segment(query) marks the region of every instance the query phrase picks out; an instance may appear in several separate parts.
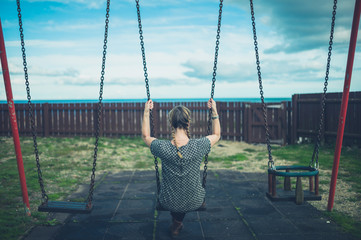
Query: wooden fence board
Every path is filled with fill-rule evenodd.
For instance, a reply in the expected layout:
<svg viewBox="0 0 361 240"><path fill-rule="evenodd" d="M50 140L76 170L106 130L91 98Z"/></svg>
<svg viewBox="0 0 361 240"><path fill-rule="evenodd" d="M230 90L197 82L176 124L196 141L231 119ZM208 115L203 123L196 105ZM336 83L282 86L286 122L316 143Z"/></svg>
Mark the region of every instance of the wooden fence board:
<svg viewBox="0 0 361 240"><path fill-rule="evenodd" d="M85 131L86 136L87 135L94 136L94 122L93 115L94 117L93 108L93 104L91 103L87 103L86 105L87 117L86 119L87 123L87 127Z"/></svg>
<svg viewBox="0 0 361 240"><path fill-rule="evenodd" d="M27 112L28 113L24 114L25 119L24 124L24 131L23 129L24 134L30 136L31 134L31 125L30 116L28 110L28 106L25 107L25 104L23 105Z"/></svg>
<svg viewBox="0 0 361 240"><path fill-rule="evenodd" d="M25 128L25 115L24 117L25 111L21 108L23 107L19 105L15 105L15 110L17 119L18 127L18 131L23 131ZM8 120L8 117L10 116L7 116L6 120ZM7 105L3 105L6 107L7 107ZM11 126L6 126L9 127ZM7 125L6 123L5 125Z"/></svg>
<svg viewBox="0 0 361 240"><path fill-rule="evenodd" d="M63 131L64 133L64 117L63 104L57 104L58 117L57 121L58 119L58 135L60 136L64 136Z"/></svg>
<svg viewBox="0 0 361 240"><path fill-rule="evenodd" d="M2 136L8 136L10 131L7 130L10 130L10 126L8 126L7 121L9 121L9 118L8 113L9 113L7 104L1 104L0 107L0 132Z"/></svg>
<svg viewBox="0 0 361 240"><path fill-rule="evenodd" d="M75 119L74 124L74 128L75 134L79 136L80 134L81 136L80 120L81 122L80 115L81 117L80 112L81 112L80 105L79 103L75 103L75 111L74 115Z"/></svg>

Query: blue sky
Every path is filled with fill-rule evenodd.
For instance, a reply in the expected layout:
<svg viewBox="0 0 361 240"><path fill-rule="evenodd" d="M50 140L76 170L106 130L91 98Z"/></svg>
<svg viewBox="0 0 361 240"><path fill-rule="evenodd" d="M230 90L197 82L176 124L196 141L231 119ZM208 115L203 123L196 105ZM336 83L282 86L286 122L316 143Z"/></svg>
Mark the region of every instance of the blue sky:
<svg viewBox="0 0 361 240"><path fill-rule="evenodd" d="M32 100L52 99L98 99L104 29L105 10L106 4L105 0L21 0L21 6ZM206 98L210 95L219 2L214 0L145 0L140 1L150 88L152 98ZM333 0L289 0L255 0L255 13L265 97L290 97L295 93L314 93L323 91ZM215 98L233 98L258 97L259 93L252 34L249 1L245 0L224 0ZM131 0L113 0L111 3L107 58L104 91L104 99L123 99L146 98L139 40L135 2ZM17 18L17 8L15 0L1 0L0 11L13 90L14 100L25 100L26 96ZM337 12L329 85L329 92L342 92L353 12L354 1L339 1ZM351 91L361 91L361 72L360 37L358 37L358 45L352 78ZM6 100L4 85L0 83L0 100Z"/></svg>

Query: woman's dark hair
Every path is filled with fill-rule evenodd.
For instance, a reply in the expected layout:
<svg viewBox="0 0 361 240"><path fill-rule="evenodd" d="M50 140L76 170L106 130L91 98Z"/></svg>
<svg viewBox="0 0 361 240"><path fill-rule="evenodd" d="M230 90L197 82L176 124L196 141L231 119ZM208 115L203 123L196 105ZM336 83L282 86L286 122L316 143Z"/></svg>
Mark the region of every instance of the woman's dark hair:
<svg viewBox="0 0 361 240"><path fill-rule="evenodd" d="M175 128L187 129L189 126L191 120L190 115L191 114L189 109L187 107L180 105L179 105L175 107L169 112L169 121L172 127L172 128L177 129Z"/></svg>
<svg viewBox="0 0 361 240"><path fill-rule="evenodd" d="M190 114L191 114L190 110L186 107L181 105L179 105L175 107L169 112L169 121L172 128L172 138L175 144L177 151L178 156L183 159L183 157L179 150L175 137L175 129L179 128L182 129L186 130L186 131L188 138L190 138L189 127L191 120Z"/></svg>

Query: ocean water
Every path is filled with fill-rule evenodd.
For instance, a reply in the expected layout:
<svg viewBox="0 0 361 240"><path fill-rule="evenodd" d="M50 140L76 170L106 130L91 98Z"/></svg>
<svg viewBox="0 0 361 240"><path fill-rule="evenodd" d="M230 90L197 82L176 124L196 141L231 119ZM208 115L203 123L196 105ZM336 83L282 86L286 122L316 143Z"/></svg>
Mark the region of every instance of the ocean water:
<svg viewBox="0 0 361 240"><path fill-rule="evenodd" d="M95 103L99 101L98 99L62 99L64 100L58 99L60 100L33 100L30 102L35 103ZM165 98L163 99L153 99L153 101L158 102L205 102L209 100L206 98L181 98L183 99L177 98L173 99L169 98ZM260 98L216 98L214 99L218 102L261 102ZM147 99L143 98L145 99L103 99L102 101L103 103L124 102L146 102ZM265 98L264 101L267 102L272 102L291 101L291 98ZM13 102L18 103L27 103L27 100L16 100ZM3 99L0 103L2 104L7 103Z"/></svg>

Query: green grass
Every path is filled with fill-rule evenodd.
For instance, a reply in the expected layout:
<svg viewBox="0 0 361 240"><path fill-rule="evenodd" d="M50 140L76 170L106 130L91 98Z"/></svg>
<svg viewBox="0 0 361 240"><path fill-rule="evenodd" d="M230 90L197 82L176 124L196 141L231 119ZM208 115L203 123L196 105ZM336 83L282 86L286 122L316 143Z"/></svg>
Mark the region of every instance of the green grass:
<svg viewBox="0 0 361 240"><path fill-rule="evenodd" d="M0 211L0 239L17 239L33 226L40 225L53 225L58 223L56 221L47 219L47 213L41 213L36 211L37 207L41 202L41 194L37 174L32 138L26 137L21 138L21 145L25 172L32 216L28 217L24 216L24 209L17 168L16 160L12 138L0 137ZM79 137L69 138L44 138L38 137L38 146L43 177L46 190L50 200L63 200L79 187L78 186L89 181L92 167L95 138L83 138ZM97 175L100 171L125 169L114 160L120 161L123 158L132 163L128 168L145 168L152 169L153 165L152 155L148 151L136 151L146 147L141 138L121 138L101 138L99 145L97 171ZM132 152L131 156L127 153Z"/></svg>
<svg viewBox="0 0 361 240"><path fill-rule="evenodd" d="M219 163L221 168L228 168L235 167L238 169L244 169L242 168L244 167L240 166L240 163L245 161L249 158L244 154L240 153L235 155L223 157L217 157L209 156L208 160L209 160L210 163L217 162L215 163Z"/></svg>
<svg viewBox="0 0 361 240"><path fill-rule="evenodd" d="M38 225L57 225L58 221L48 218L46 213L37 212L37 207L41 201L41 194L39 186L35 161L32 138L28 137L21 138L21 144L32 216L28 217L24 216L24 208L22 201L16 162L12 138L0 137L0 235L0 239L17 239L32 227ZM89 183L92 166L94 146L94 138L75 137L71 138L44 138L38 137L40 160L45 185L50 200L64 200L82 184ZM153 157L150 153L149 148L145 145L140 137L123 137L119 138L100 138L96 177L107 171L115 171L125 169L154 169ZM361 166L361 149L353 148L345 148L342 153L339 178L351 183L353 192L361 193ZM209 164L216 164L221 168L230 168L242 170L248 161L263 161L267 159L266 152L247 148L244 154L240 153L232 156L222 157L209 156ZM284 147L273 147L276 165L278 159L284 159L308 165L313 148L311 145L293 145ZM355 221L339 212L333 211L330 215L334 221L341 225L345 230L350 231L361 238L360 223ZM333 146L322 146L320 152L320 169L331 169L333 158ZM355 197L352 201L360 201L360 197ZM100 179L96 178L96 186Z"/></svg>
<svg viewBox="0 0 361 240"><path fill-rule="evenodd" d="M302 165L306 165L308 166L312 158L313 146L314 145L308 144L302 144L300 145L291 145L283 147L273 147L273 155L280 158L292 161L295 161ZM319 161L320 167L329 169L332 168L333 160L333 148L330 146L322 146L320 147L319 156Z"/></svg>
<svg viewBox="0 0 361 240"><path fill-rule="evenodd" d="M257 150L249 148L244 149L245 152L253 153L258 151Z"/></svg>
<svg viewBox="0 0 361 240"><path fill-rule="evenodd" d="M357 222L348 216L342 213L335 211L331 211L333 212L326 212L325 214L332 218L336 223L341 224L342 227L344 231L353 233L353 235L360 239L361 235L361 222Z"/></svg>

